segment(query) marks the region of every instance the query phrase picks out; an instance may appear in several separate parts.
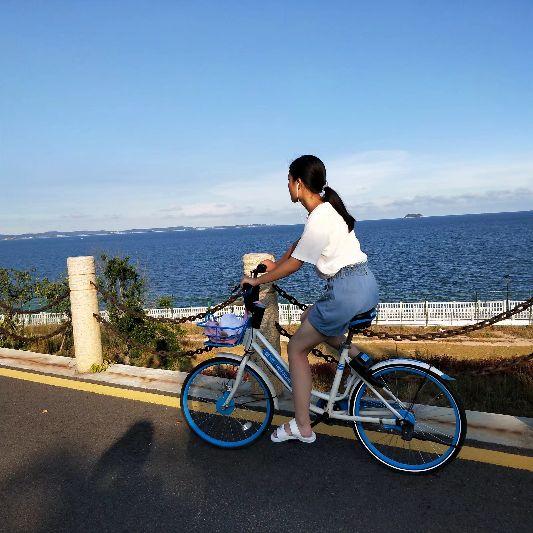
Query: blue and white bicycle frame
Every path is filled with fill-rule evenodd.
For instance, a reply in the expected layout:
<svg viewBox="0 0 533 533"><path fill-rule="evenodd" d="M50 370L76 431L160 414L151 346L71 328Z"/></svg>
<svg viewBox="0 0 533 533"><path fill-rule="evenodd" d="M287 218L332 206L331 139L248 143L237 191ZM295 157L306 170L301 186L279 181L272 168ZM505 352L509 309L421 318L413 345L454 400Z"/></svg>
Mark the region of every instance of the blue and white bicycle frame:
<svg viewBox="0 0 533 533"><path fill-rule="evenodd" d="M311 391L312 398L327 402L324 408L319 407L311 401L310 411L318 415L325 415L329 418L357 422L373 423L393 426L405 418L392 404L400 407L405 412L405 405L386 388L382 389L384 395L356 372L352 367L343 392L339 394L343 371L351 359L349 355L349 346L344 345L340 355L332 386L329 394L314 390ZM275 389L271 381L264 371L252 360L252 356L257 355L281 382L287 390L292 391L292 387L288 365L280 355L259 330L249 327L244 334L243 344L245 348L244 356L228 353L219 353L218 355L240 362L234 382L223 406L228 407L241 383L246 366L254 370L264 380L270 391L273 399L275 409L280 407ZM394 418L355 416L349 414L347 409L342 410L334 409L336 403L348 399L353 389L362 380L388 409L383 409L384 416L394 415ZM430 370L444 379L452 379L434 367L426 363L410 359L390 359L373 365L372 371L394 364L406 364L426 370Z"/></svg>

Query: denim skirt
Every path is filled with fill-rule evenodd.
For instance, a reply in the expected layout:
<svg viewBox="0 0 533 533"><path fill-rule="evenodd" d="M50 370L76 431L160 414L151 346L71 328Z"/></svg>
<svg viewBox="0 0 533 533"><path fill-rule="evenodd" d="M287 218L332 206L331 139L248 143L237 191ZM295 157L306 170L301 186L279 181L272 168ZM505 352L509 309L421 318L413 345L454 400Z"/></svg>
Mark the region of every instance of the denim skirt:
<svg viewBox="0 0 533 533"><path fill-rule="evenodd" d="M344 334L348 329L350 320L357 314L365 312L376 306L379 300L379 292L375 278L369 267L367 262L342 267L335 275L327 279L324 293L311 308L307 316L308 320L315 329L326 336L338 336Z"/></svg>

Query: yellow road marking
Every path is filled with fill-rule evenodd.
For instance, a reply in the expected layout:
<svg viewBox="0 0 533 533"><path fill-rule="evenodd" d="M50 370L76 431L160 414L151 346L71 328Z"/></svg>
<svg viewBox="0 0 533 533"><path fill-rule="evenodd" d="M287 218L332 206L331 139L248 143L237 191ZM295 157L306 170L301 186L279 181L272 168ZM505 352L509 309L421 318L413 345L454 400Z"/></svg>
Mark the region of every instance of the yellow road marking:
<svg viewBox="0 0 533 533"><path fill-rule="evenodd" d="M165 406L174 407L180 407L180 403L179 398L166 395L163 395L99 384L44 375L3 368L0 368L0 376L3 376L38 383L59 387L93 393L120 398L152 403Z"/></svg>
<svg viewBox="0 0 533 533"><path fill-rule="evenodd" d="M180 399L177 397L99 384L39 374L0 367L0 376L59 387L103 395L177 408L180 408ZM533 457L530 457L467 446L463 446L459 455L460 459L473 461L529 471L533 472ZM324 424L314 430L318 433L348 439L354 439L354 433L350 427L340 426L329 426ZM279 425L289 421L288 417L280 415L274 415L273 424ZM247 413L248 418L251 413Z"/></svg>

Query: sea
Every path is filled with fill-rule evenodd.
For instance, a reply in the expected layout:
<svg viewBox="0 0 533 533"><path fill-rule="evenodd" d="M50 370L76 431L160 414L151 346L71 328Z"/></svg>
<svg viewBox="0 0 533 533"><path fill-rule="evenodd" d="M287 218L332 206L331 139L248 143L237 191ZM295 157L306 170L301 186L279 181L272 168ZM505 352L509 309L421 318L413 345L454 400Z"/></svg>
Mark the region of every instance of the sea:
<svg viewBox="0 0 533 533"><path fill-rule="evenodd" d="M530 298L533 292L533 211L507 213L437 216L415 218L358 221L355 231L380 287L381 302L503 300L520 300ZM27 239L0 241L0 267L24 270L34 269L36 276L57 279L66 275L66 261L69 256L92 255L98 260L101 255L128 257L146 280L147 304L152 306L160 296L172 296L176 307L202 306L215 304L228 296L230 289L242 278L242 255L251 252L268 252L280 257L290 245L302 235L303 224L213 229ZM311 265L305 264L300 270L289 277L279 281L280 285L303 302L313 302L323 290L324 284Z"/></svg>

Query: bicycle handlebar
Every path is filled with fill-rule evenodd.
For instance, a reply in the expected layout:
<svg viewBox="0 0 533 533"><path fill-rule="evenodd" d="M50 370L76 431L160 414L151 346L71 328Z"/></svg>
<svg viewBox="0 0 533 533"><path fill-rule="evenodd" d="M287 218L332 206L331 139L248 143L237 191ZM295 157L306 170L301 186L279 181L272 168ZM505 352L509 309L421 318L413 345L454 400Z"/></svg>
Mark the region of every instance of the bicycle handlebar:
<svg viewBox="0 0 533 533"><path fill-rule="evenodd" d="M252 313L256 311L256 307L255 302L259 301L259 286L257 285L252 287L249 283L244 283L242 288L243 296L245 307L248 311ZM265 273L268 267L261 262L251 273L255 279L259 273Z"/></svg>
<svg viewBox="0 0 533 533"><path fill-rule="evenodd" d="M242 290L245 307L249 312L253 312L255 307L254 302L259 301L259 286L253 286L253 287L249 284L245 283Z"/></svg>
<svg viewBox="0 0 533 533"><path fill-rule="evenodd" d="M265 264L261 263L252 271L252 273L253 277L257 277L258 274L263 273L267 271L267 267Z"/></svg>

